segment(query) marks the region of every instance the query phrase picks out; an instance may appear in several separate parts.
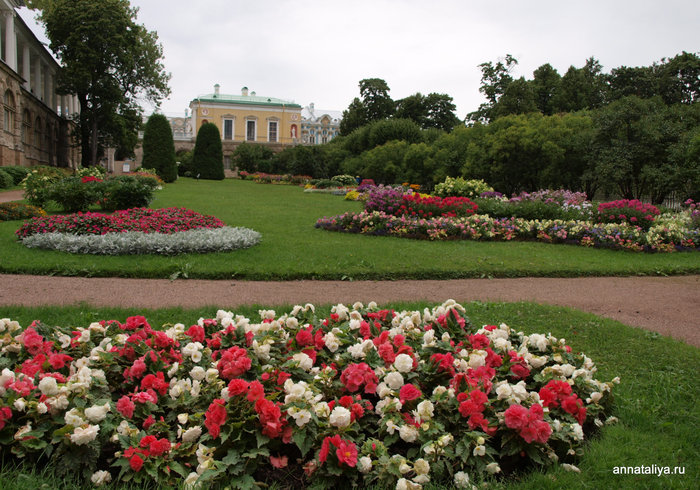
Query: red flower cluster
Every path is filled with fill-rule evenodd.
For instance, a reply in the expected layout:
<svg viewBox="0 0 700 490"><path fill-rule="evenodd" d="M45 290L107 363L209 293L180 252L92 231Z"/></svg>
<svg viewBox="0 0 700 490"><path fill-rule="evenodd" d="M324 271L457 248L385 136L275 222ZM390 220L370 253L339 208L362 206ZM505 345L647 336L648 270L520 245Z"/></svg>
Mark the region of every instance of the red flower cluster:
<svg viewBox="0 0 700 490"><path fill-rule="evenodd" d="M374 394L376 390L379 381L374 372L374 370L366 363L353 364L348 365L346 369L341 374L341 381L349 392L354 392L359 391L364 384L364 392L368 394Z"/></svg>
<svg viewBox="0 0 700 490"><path fill-rule="evenodd" d="M357 457L358 453L356 445L351 441L345 440L340 437L340 435L336 435L332 437L325 437L322 443L321 449L319 453L319 460L321 464L326 462L332 446L336 448L335 452L339 465L345 465L349 467L355 467L357 463Z"/></svg>
<svg viewBox="0 0 700 490"><path fill-rule="evenodd" d="M79 235L102 235L108 233L133 231L147 233L162 233L167 234L201 228L220 228L226 226L223 222L212 216L203 215L191 210L180 208L151 209L147 208L133 208L109 214L91 212L33 218L25 222L15 233L20 239L34 234L58 232Z"/></svg>
<svg viewBox="0 0 700 490"><path fill-rule="evenodd" d="M641 228L648 229L660 213L659 209L653 205L645 203L635 199L633 200L623 199L599 204L598 209L598 218L600 222L617 223L626 223L643 227Z"/></svg>
<svg viewBox="0 0 700 490"><path fill-rule="evenodd" d="M215 399L209 406L205 414L205 425L213 439L218 438L220 434L220 428L226 420L226 416L227 412L225 406L225 400L221 399Z"/></svg>
<svg viewBox="0 0 700 490"><path fill-rule="evenodd" d="M445 198L437 197L423 197L418 194L407 194L402 196L402 204L394 214L399 216L406 215L428 218L441 216L446 217L458 217L468 216L474 214L479 207L468 198L462 197L449 197Z"/></svg>
<svg viewBox="0 0 700 490"><path fill-rule="evenodd" d="M476 389L467 394L464 392L458 394L457 399L460 403L459 407L459 411L462 416L468 419L468 425L471 430L479 428L488 434L492 434L496 432L497 427L489 428L488 424L488 420L484 417L483 413L486 409L486 404L488 400L487 394L477 389Z"/></svg>
<svg viewBox="0 0 700 490"><path fill-rule="evenodd" d="M580 424L584 423L586 416L586 409L581 399L577 395L572 393L572 388L566 381L552 380L544 387L540 389L539 394L540 398L545 406L552 408L560 406L566 412L575 417Z"/></svg>
<svg viewBox="0 0 700 490"><path fill-rule="evenodd" d="M552 432L551 426L543 420L543 410L542 406L538 404L534 404L529 410L518 404L512 404L505 412L505 422L507 427L518 430L521 437L528 443L535 441L543 444L547 442Z"/></svg>
<svg viewBox="0 0 700 490"><path fill-rule="evenodd" d="M234 346L222 352L221 357L217 365L217 368L223 378L228 380L240 376L250 369L252 362L250 358L247 355L247 350L236 346Z"/></svg>

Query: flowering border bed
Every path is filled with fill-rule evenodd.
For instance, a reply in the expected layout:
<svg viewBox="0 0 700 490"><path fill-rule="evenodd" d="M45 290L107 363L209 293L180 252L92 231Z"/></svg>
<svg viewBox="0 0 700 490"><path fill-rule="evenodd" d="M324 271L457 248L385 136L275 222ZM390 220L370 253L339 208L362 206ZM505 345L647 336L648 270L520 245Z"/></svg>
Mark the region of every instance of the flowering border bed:
<svg viewBox="0 0 700 490"><path fill-rule="evenodd" d="M379 310L375 304L332 307L330 317L317 317L313 305L295 306L288 315L262 310L260 323L220 310L214 319L200 319L196 325L170 324L156 331L142 317L96 322L86 327L50 327L37 321L25 329L8 319L0 320L0 368L0 445L27 461L46 456L53 467L90 478L97 485L113 479L142 483L155 479L160 485L226 482L230 486L248 488L283 467L308 484L322 487L355 484L418 488L430 481L464 487L498 473L507 474L526 465L561 464L569 469L583 450L585 434L609 421L613 382L598 382L593 361L547 333L527 336L504 325L474 328L464 316L464 307L450 300L431 310L404 312Z"/></svg>
<svg viewBox="0 0 700 490"><path fill-rule="evenodd" d="M635 226L624 224L607 224L570 220L527 220L519 218L494 219L486 215L475 215L463 218L445 217L418 219L408 216L397 216L379 211L369 212L364 211L359 213L348 213L319 219L315 226L326 230L375 235L388 235L400 237L437 240L456 239L501 241L520 240L533 240L551 243L565 243L635 251L662 252L693 250L700 251L700 230L688 228L679 224L678 219L671 216L663 217L647 231Z"/></svg>
<svg viewBox="0 0 700 490"><path fill-rule="evenodd" d="M247 228L222 227L209 229L195 229L172 233L114 232L98 235L76 235L68 233L43 233L28 236L21 241L26 247L61 251L69 253L105 255L125 255L148 254L171 255L187 253L204 253L228 251L251 247L259 243L261 238L260 233Z"/></svg>

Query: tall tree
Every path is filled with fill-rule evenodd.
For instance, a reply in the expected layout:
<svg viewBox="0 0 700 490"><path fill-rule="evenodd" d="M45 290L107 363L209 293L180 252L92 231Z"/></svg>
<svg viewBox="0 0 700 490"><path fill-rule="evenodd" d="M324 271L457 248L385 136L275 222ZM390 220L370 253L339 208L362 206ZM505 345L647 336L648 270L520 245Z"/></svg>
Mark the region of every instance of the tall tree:
<svg viewBox="0 0 700 490"><path fill-rule="evenodd" d="M601 72L603 68L595 58L592 57L588 59L583 67L579 68L572 66L569 68L561 80L559 90L554 100L555 108L557 112L572 112L580 110L597 108L604 104L606 96L606 88L605 79Z"/></svg>
<svg viewBox="0 0 700 490"><path fill-rule="evenodd" d="M168 87L170 75L165 72L162 62L162 47L157 43L157 34L136 23L137 9L131 7L128 0L45 0L34 4L42 8L40 18L45 26L51 49L62 63L57 79L59 93L77 95L81 111L78 121L83 164L95 165L98 161L98 153L101 145L124 143L122 131L117 129L127 127L118 121L123 115L139 111L139 100L146 100L156 105L171 92Z"/></svg>
<svg viewBox="0 0 700 490"><path fill-rule="evenodd" d="M388 118L392 116L394 112L394 102L389 95L390 88L383 79L374 78L364 79L359 82L360 92L362 103L365 108L368 122L380 120Z"/></svg>
<svg viewBox="0 0 700 490"><path fill-rule="evenodd" d="M213 123L206 122L199 129L196 139L193 155L192 165L193 169L192 173L193 177L212 180L223 180L225 176L223 165L223 155L221 135L217 126Z"/></svg>
<svg viewBox="0 0 700 490"><path fill-rule="evenodd" d="M367 124L368 122L366 110L361 100L357 96L343 113L339 128L340 134L343 136L347 136L355 130Z"/></svg>
<svg viewBox="0 0 700 490"><path fill-rule="evenodd" d="M535 102L539 111L546 115L552 115L554 112L553 100L557 93L561 81L561 77L555 68L548 63L537 68L533 73L533 80L530 82L534 96Z"/></svg>
<svg viewBox="0 0 700 490"><path fill-rule="evenodd" d="M506 88L503 94L492 109L492 117L495 118L513 114L524 114L538 111L533 91L531 85L522 77L511 82Z"/></svg>
<svg viewBox="0 0 700 490"><path fill-rule="evenodd" d="M478 65L482 72L481 83L479 90L486 97L487 102L481 104L478 110L467 115L467 120L474 122L483 122L487 123L492 120L494 108L505 91L507 87L513 80L510 73L518 62L512 55L507 54L503 61L498 61L495 65L491 62L486 62Z"/></svg>

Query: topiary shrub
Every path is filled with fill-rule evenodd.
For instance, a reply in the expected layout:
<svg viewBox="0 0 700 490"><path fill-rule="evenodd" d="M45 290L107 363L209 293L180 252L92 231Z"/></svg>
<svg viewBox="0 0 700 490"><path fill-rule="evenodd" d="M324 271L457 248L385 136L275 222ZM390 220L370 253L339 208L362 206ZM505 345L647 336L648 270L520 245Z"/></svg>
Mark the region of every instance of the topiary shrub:
<svg viewBox="0 0 700 490"><path fill-rule="evenodd" d="M31 169L27 167L15 166L8 166L6 167L2 167L0 170L10 175L13 179L14 185L18 185L31 171Z"/></svg>
<svg viewBox="0 0 700 490"><path fill-rule="evenodd" d="M369 134L369 147L374 148L383 145L388 142L394 140L405 141L409 143L417 143L422 141L422 133L420 128L416 123L409 119L389 119L375 122L371 127Z"/></svg>
<svg viewBox="0 0 700 490"><path fill-rule="evenodd" d="M149 118L145 126L143 140L143 156L142 167L154 169L162 180L166 182L174 182L178 176L172 132L170 125L166 117L161 114L153 114Z"/></svg>
<svg viewBox="0 0 700 490"><path fill-rule="evenodd" d="M152 201L154 192L158 186L158 182L153 178L142 176L117 176L111 178L104 183L104 196L100 203L102 209L106 211L125 210L123 209L146 207Z"/></svg>
<svg viewBox="0 0 700 490"><path fill-rule="evenodd" d="M225 178L223 165L223 156L222 143L218 127L212 123L205 123L200 128L198 132L194 150L192 166L192 177L213 180L222 180Z"/></svg>
<svg viewBox="0 0 700 490"><path fill-rule="evenodd" d="M10 188L14 185L14 181L12 176L11 175L0 168L0 189Z"/></svg>

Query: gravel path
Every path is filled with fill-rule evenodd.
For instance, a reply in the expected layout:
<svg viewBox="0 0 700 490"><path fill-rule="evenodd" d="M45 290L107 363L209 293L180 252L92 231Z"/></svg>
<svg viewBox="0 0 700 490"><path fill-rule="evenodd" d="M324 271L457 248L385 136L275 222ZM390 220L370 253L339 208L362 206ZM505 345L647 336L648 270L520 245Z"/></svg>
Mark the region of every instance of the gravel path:
<svg viewBox="0 0 700 490"><path fill-rule="evenodd" d="M620 321L625 324L654 331L700 347L700 276L649 277L484 279L408 281L292 281L286 282L183 280L54 277L0 274L0 305L70 305L85 302L92 305L151 308L180 306L184 308L207 306L230 309L240 305L327 304L377 301L380 305L388 302L422 300L440 302L451 298L459 302L480 301L525 301L571 307Z"/></svg>

